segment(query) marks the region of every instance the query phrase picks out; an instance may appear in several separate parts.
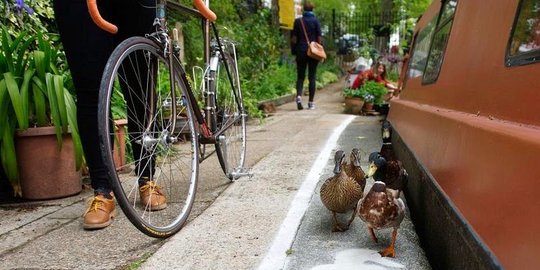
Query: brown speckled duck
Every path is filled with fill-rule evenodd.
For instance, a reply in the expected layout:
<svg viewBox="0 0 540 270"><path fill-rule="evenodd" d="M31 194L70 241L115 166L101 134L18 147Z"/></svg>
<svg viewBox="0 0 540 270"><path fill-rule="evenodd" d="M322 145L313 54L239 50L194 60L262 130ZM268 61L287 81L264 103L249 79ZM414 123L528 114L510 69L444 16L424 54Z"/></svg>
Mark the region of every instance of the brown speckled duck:
<svg viewBox="0 0 540 270"><path fill-rule="evenodd" d="M366 185L366 176L363 170L362 171L360 160L361 162L361 157L359 149L355 148L353 148L351 152L349 160L350 160L350 164L344 164L344 169L347 175L348 175L354 179L361 187L362 192L362 194L364 190Z"/></svg>
<svg viewBox="0 0 540 270"><path fill-rule="evenodd" d="M353 179L346 174L342 167L345 155L343 151L339 150L335 154L335 159L334 176L331 177L325 180L320 189L320 197L323 204L327 208L332 212L334 224L333 232L340 231L342 232L347 230L355 217L356 211L353 211L352 215L345 228L342 224L341 226L337 220L336 213L345 213L350 210L356 210L357 203L363 197L363 192L359 184Z"/></svg>
<svg viewBox="0 0 540 270"><path fill-rule="evenodd" d="M387 188L385 183L377 180L365 197L358 202L357 210L357 214L366 224L373 241L377 243L378 240L373 230L388 228L393 228L391 244L385 249L379 252L383 257L395 257L395 244L397 236L397 231L405 215L405 205L401 198L395 198Z"/></svg>

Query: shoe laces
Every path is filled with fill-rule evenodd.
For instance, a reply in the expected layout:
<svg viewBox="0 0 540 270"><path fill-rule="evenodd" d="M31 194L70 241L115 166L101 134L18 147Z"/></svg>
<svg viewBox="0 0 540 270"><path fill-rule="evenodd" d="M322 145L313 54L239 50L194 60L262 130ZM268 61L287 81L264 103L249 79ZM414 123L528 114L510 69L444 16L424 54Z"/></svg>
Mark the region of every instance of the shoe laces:
<svg viewBox="0 0 540 270"><path fill-rule="evenodd" d="M105 198L97 197L99 196L94 196L93 199L89 200L88 203L88 208L84 214L83 216L90 212L97 211L102 207L105 202Z"/></svg>
<svg viewBox="0 0 540 270"><path fill-rule="evenodd" d="M150 189L150 194L155 195L163 195L161 191L159 186L153 181L147 181L144 185L140 187L140 191L141 193L146 191L146 190Z"/></svg>

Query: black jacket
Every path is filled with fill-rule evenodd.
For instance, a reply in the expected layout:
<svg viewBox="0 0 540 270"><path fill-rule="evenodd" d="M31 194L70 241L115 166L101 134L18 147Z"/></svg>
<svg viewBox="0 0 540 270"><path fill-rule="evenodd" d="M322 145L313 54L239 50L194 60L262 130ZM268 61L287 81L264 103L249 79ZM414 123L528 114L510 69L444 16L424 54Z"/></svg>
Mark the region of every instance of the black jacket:
<svg viewBox="0 0 540 270"><path fill-rule="evenodd" d="M291 44L291 50L292 54L299 54L297 53L307 54L308 43L307 43L300 19L303 20L305 26L309 41L317 41L321 35L321 30L320 23L316 17L311 13L304 13L304 16L299 18L295 19L292 32L291 33L291 37L296 37L296 44Z"/></svg>

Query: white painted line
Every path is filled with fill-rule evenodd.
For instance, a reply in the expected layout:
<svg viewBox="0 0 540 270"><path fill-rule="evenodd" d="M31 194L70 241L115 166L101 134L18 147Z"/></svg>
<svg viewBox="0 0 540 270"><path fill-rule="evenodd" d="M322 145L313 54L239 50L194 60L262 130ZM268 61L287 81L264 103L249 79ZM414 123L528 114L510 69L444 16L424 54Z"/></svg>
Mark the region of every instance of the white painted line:
<svg viewBox="0 0 540 270"><path fill-rule="evenodd" d="M258 268L260 270L273 269L283 269L287 258L286 252L292 245L298 229L311 200L313 192L317 185L319 180L319 176L324 168L331 154L332 149L335 148L338 139L345 128L351 123L355 116L349 115L333 132L326 142L324 149L319 154L310 171L306 177L292 202L286 217L281 225L269 251Z"/></svg>

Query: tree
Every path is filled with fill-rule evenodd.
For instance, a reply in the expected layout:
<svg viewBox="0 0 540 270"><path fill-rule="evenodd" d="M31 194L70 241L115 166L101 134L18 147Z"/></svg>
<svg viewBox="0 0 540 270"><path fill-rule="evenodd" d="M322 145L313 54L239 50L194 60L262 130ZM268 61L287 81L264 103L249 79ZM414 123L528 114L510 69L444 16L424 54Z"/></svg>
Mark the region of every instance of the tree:
<svg viewBox="0 0 540 270"><path fill-rule="evenodd" d="M334 9L338 12L342 12L349 11L354 4L355 11L360 12L367 12L375 10L380 10L382 4L388 5L389 3L396 9L404 11L408 17L418 17L423 13L432 1L433 0L311 0L315 5L317 11L326 10L330 11Z"/></svg>
<svg viewBox="0 0 540 270"><path fill-rule="evenodd" d="M338 12L344 12L348 10L349 10L349 6L355 2L355 0L313 0L310 2L314 3L315 7L315 12L322 11L331 11L334 9Z"/></svg>

